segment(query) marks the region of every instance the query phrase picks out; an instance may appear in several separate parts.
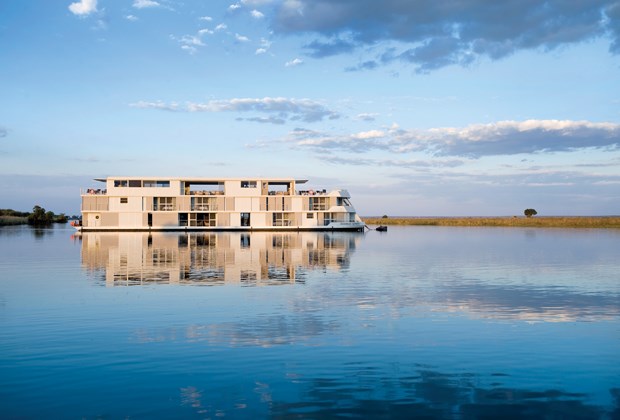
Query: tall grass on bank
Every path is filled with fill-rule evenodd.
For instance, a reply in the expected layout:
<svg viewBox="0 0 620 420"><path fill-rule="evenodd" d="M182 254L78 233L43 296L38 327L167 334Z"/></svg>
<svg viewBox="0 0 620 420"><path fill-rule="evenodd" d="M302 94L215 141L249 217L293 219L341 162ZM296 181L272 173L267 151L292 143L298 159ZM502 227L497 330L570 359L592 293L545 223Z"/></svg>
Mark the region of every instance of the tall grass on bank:
<svg viewBox="0 0 620 420"><path fill-rule="evenodd" d="M2 215L1 217L0 215L0 226L9 226L16 225L27 224L27 217L11 216Z"/></svg>
<svg viewBox="0 0 620 420"><path fill-rule="evenodd" d="M453 217L390 217L386 218L372 217L362 218L367 225L404 225L427 226L452 226L475 227L511 227L568 228L620 228L620 216L580 217L569 216L565 217Z"/></svg>

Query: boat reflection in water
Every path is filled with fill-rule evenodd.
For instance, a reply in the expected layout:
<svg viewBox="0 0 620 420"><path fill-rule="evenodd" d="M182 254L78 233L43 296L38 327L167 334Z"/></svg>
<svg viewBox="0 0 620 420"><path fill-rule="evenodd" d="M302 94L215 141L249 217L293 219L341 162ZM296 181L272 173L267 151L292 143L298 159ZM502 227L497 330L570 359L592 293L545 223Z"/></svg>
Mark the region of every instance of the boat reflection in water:
<svg viewBox="0 0 620 420"><path fill-rule="evenodd" d="M82 234L82 264L87 270L104 270L105 286L126 286L150 284L172 284L217 285L232 283L244 285L273 285L303 282L306 271L318 269L340 270L348 267L350 255L363 234L340 232L227 232L205 233L88 232Z"/></svg>

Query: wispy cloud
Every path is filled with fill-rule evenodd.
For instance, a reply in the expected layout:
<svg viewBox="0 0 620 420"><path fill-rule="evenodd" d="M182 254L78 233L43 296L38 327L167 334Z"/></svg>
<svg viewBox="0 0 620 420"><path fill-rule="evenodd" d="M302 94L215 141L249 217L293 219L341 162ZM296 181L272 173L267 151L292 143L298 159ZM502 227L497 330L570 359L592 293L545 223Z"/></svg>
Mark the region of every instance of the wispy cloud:
<svg viewBox="0 0 620 420"><path fill-rule="evenodd" d="M376 117L380 114L374 113L361 113L356 116L355 119L368 122L375 121Z"/></svg>
<svg viewBox="0 0 620 420"><path fill-rule="evenodd" d="M534 1L506 0L489 5L488 0L451 1L447 2L387 0L380 2L373 0L290 0L277 3L273 26L279 34L315 34L318 38L305 46L310 56L318 58L372 48L377 52L376 56L348 69L353 70L370 69L396 61L412 64L420 73L455 64L465 66L482 57L499 59L523 50L537 49L545 51L602 37L609 38L609 50L614 54L620 54L620 6L616 0L602 0L573 2L553 1L538 2Z"/></svg>
<svg viewBox="0 0 620 420"><path fill-rule="evenodd" d="M130 14L131 15L126 15L125 18L126 19L130 21L137 21L138 19L139 18L135 16Z"/></svg>
<svg viewBox="0 0 620 420"><path fill-rule="evenodd" d="M255 52L256 55L264 54L267 53L272 43L268 40L264 38L261 38L259 46Z"/></svg>
<svg viewBox="0 0 620 420"><path fill-rule="evenodd" d="M2 138L7 137L8 133L8 130L4 127L0 126L0 138Z"/></svg>
<svg viewBox="0 0 620 420"><path fill-rule="evenodd" d="M294 59L289 61L285 63L285 67L294 67L303 64L303 60L299 59L300 58L296 58Z"/></svg>
<svg viewBox="0 0 620 420"><path fill-rule="evenodd" d="M306 99L272 98L267 97L263 98L238 98L226 100L215 100L204 103L187 102L183 107L175 103L139 101L129 105L135 108L185 112L208 112L212 113L227 112L245 113L250 112L267 114L267 117L256 117L238 118L238 120L277 124L282 124L287 121L301 121L309 123L325 120L334 120L340 118L340 115L318 102Z"/></svg>
<svg viewBox="0 0 620 420"><path fill-rule="evenodd" d="M198 47L204 47L206 44L203 42L201 37L206 33L205 30L200 30L197 35L185 35L179 38L172 35L169 37L173 40L176 41L181 45L181 49L191 54L195 54L198 50Z"/></svg>
<svg viewBox="0 0 620 420"><path fill-rule="evenodd" d="M81 0L78 2L71 3L68 7L71 12L76 15L81 16L85 16L97 11L97 0Z"/></svg>
<svg viewBox="0 0 620 420"><path fill-rule="evenodd" d="M162 101L151 102L143 101L139 101L134 103L129 104L130 107L145 109L155 109L167 111L173 111L171 112L179 111L179 107L178 104L173 102L168 104Z"/></svg>
<svg viewBox="0 0 620 420"><path fill-rule="evenodd" d="M249 42L249 38L246 36L241 35L237 33L235 35L235 40L239 42Z"/></svg>
<svg viewBox="0 0 620 420"><path fill-rule="evenodd" d="M157 1L151 0L134 0L133 5L131 5L135 8L140 9L148 8L161 7L161 3Z"/></svg>
<svg viewBox="0 0 620 420"><path fill-rule="evenodd" d="M212 17L208 16L203 16L199 18L199 20L204 21L210 22L214 19Z"/></svg>
<svg viewBox="0 0 620 420"><path fill-rule="evenodd" d="M341 165L364 166L390 167L399 168L416 169L445 168L453 168L461 166L465 163L463 160L453 159L446 160L430 159L401 160L395 159L372 159L339 157L331 154L321 155L321 160L329 163Z"/></svg>
<svg viewBox="0 0 620 420"><path fill-rule="evenodd" d="M339 150L361 153L373 150L382 150L397 154L420 152L435 156L456 156L472 158L487 156L570 151L589 148L616 150L620 147L620 124L610 123L597 123L584 121L536 120L525 121L502 121L490 124L471 125L464 128L438 128L426 130L405 130L395 126L385 130L377 130L341 135L317 132L295 131L289 134L287 141L300 147L311 148L318 151Z"/></svg>
<svg viewBox="0 0 620 420"><path fill-rule="evenodd" d="M250 13L251 16L256 19L261 19L265 17L265 15L261 12L257 10L252 10Z"/></svg>

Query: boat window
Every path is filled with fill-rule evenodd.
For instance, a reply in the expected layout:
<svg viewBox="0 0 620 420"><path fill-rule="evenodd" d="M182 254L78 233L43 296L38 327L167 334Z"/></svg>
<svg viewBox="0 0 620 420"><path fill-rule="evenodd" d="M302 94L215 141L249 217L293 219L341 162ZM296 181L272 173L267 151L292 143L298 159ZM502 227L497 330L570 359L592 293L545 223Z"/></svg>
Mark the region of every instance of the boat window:
<svg viewBox="0 0 620 420"><path fill-rule="evenodd" d="M140 180L129 180L129 187L135 187L139 188L142 187L142 181Z"/></svg>
<svg viewBox="0 0 620 420"><path fill-rule="evenodd" d="M351 205L350 201L346 198L337 197L337 206L351 206Z"/></svg>
<svg viewBox="0 0 620 420"><path fill-rule="evenodd" d="M307 213L306 217L308 218L306 219L313 219L314 217L314 213Z"/></svg>
<svg viewBox="0 0 620 420"><path fill-rule="evenodd" d="M126 197L121 197L120 199L120 203L123 204L127 204L128 202L128 198Z"/></svg>
<svg viewBox="0 0 620 420"><path fill-rule="evenodd" d="M150 180L146 180L142 182L144 187L156 188L169 187L170 185L170 181L162 181L160 180L156 181Z"/></svg>
<svg viewBox="0 0 620 420"><path fill-rule="evenodd" d="M255 181L241 181L241 188L256 188L257 186L257 182Z"/></svg>
<svg viewBox="0 0 620 420"><path fill-rule="evenodd" d="M154 210L159 211L174 211L176 206L176 197L154 197L153 202Z"/></svg>
<svg viewBox="0 0 620 420"><path fill-rule="evenodd" d="M115 180L114 183L114 187L127 187L128 183L127 180Z"/></svg>

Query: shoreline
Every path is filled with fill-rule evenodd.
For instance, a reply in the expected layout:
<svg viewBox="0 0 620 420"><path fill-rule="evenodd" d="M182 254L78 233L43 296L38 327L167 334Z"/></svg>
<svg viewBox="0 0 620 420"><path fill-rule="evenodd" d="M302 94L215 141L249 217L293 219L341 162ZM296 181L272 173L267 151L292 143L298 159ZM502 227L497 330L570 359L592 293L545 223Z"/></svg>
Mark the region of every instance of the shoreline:
<svg viewBox="0 0 620 420"><path fill-rule="evenodd" d="M620 228L620 216L536 216L528 218L524 216L501 216L497 217L386 217L362 217L362 220L368 225L390 225L413 226L446 226L469 227L521 227L554 228Z"/></svg>

